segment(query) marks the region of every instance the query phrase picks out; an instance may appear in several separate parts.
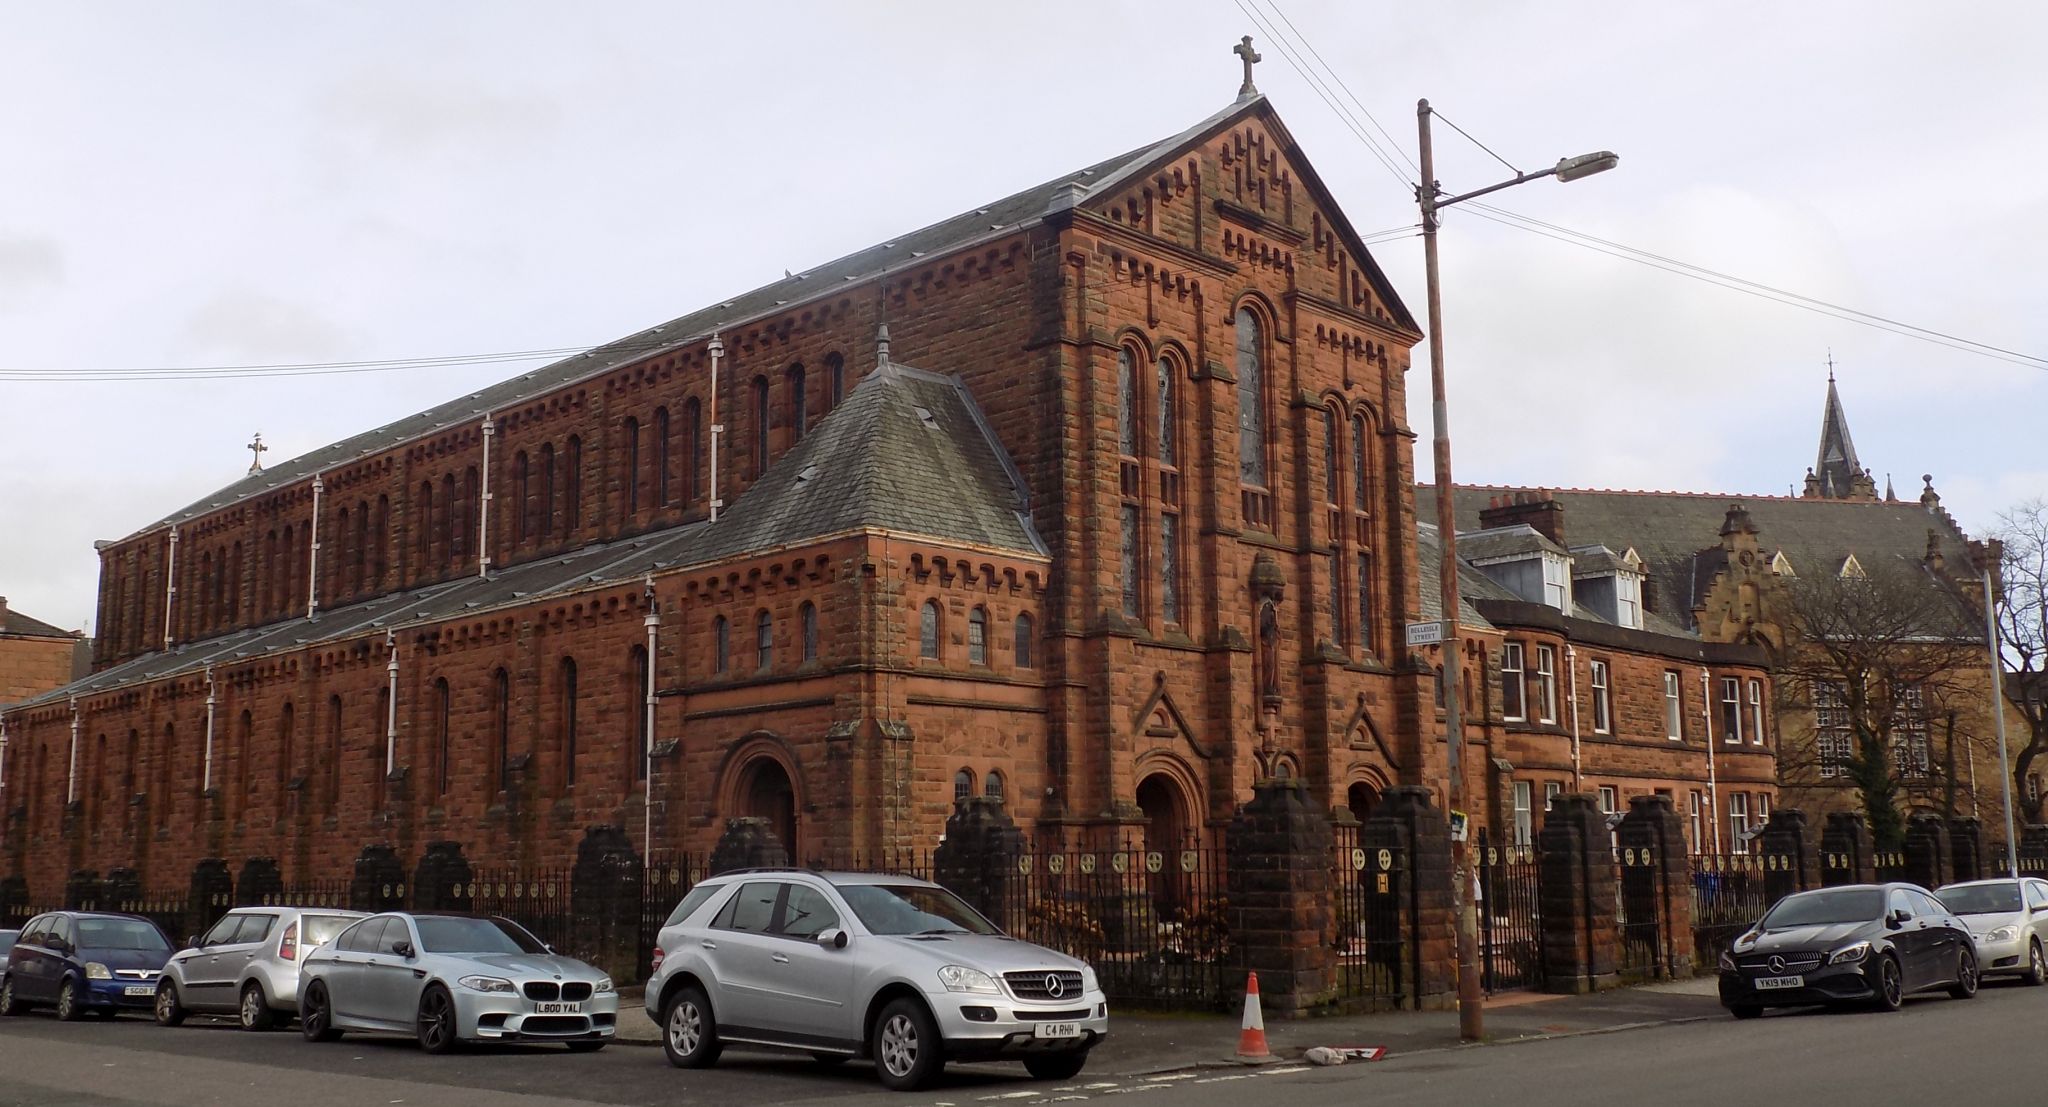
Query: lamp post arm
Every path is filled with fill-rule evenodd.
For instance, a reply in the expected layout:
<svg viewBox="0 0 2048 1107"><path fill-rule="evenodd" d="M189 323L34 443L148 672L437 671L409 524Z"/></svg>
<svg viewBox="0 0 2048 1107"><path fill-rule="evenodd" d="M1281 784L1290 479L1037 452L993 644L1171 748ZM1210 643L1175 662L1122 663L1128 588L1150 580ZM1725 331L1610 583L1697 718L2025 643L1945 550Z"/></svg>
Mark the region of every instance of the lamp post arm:
<svg viewBox="0 0 2048 1107"><path fill-rule="evenodd" d="M1525 173L1512 179L1472 191L1445 198L1435 198L1425 201L1426 205L1433 210L1440 210L1455 204L1536 180L1556 176L1555 167L1540 171Z"/></svg>

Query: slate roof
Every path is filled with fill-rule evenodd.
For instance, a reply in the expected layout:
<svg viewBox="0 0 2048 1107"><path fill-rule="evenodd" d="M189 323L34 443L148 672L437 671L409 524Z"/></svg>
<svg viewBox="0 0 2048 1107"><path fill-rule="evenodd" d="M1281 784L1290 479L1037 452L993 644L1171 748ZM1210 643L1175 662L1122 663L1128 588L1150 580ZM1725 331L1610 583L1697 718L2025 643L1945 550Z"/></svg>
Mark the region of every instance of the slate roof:
<svg viewBox="0 0 2048 1107"><path fill-rule="evenodd" d="M1441 581L1442 548L1436 526L1418 522L1417 534L1420 598L1420 621L1437 621L1442 618ZM1461 628L1494 629L1494 625L1474 608L1474 601L1487 600L1520 601L1520 597L1470 565L1464 564L1461 545L1459 588L1460 611L1459 620Z"/></svg>
<svg viewBox="0 0 2048 1107"><path fill-rule="evenodd" d="M1938 547L1951 566L1969 566L1968 539L1945 513L1932 511L1917 502L1857 502L1750 495L1565 489L1547 490L1564 509L1563 530L1568 544L1598 543L1617 551L1633 547L1645 561L1651 612L1691 629L1693 604L1722 562L1719 534L1730 505L1742 504L1757 528L1759 545L1766 559L1782 549L1796 573L1835 572L1851 552L1867 567L1886 557L1923 560L1932 530ZM1479 514L1490 498L1506 492L1539 490L1537 486L1459 486L1453 494L1459 527L1478 527ZM1417 487L1417 514L1432 515L1436 508L1434 487Z"/></svg>
<svg viewBox="0 0 2048 1107"><path fill-rule="evenodd" d="M1533 556L1544 552L1565 556L1566 550L1525 523L1482 530L1468 531L1461 528L1458 533L1458 556L1468 562L1522 556Z"/></svg>
<svg viewBox="0 0 2048 1107"><path fill-rule="evenodd" d="M0 635L32 637L74 638L72 633L55 626L9 609L0 608Z"/></svg>
<svg viewBox="0 0 2048 1107"><path fill-rule="evenodd" d="M1207 131L1266 103L1262 94L1243 98L1179 134L1071 172L990 203L579 354L555 362L399 420L274 465L239 480L134 533L140 534L167 524L182 523L238 501L295 483L337 464L382 452L396 445L453 426L477 422L493 411L505 410L569 384L633 362L661 350L684 346L847 285L981 240L1003 236L1037 223L1052 210L1065 210L1091 194L1111 189ZM1399 323L1412 326L1405 309L1380 280ZM1371 258L1360 256L1359 264L1372 267Z"/></svg>
<svg viewBox="0 0 2048 1107"><path fill-rule="evenodd" d="M886 362L858 382L841 402L713 522L698 521L495 570L489 578L472 576L323 611L314 619L296 618L143 655L15 706L29 706L255 658L268 653L459 618L740 555L795 546L829 536L867 530L1042 557L1048 549L1028 521L1029 492L969 393L956 378Z"/></svg>

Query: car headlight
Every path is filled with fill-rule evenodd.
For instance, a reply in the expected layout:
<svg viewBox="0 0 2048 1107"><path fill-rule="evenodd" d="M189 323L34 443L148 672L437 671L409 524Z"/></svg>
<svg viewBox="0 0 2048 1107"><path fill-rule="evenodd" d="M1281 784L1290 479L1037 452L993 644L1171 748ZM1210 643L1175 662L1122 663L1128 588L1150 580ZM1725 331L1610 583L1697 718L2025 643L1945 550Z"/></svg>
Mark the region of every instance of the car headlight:
<svg viewBox="0 0 2048 1107"><path fill-rule="evenodd" d="M1721 971L1730 972L1738 972L1738 967L1731 952L1725 950L1719 957L1718 966Z"/></svg>
<svg viewBox="0 0 2048 1107"><path fill-rule="evenodd" d="M108 980L113 978L109 968L105 964L97 962L88 962L85 967L87 978L94 980Z"/></svg>
<svg viewBox="0 0 2048 1107"><path fill-rule="evenodd" d="M2011 925L2000 927L1980 936L1979 940L1984 942L1997 943L2009 942L2017 939L2019 935L2019 927Z"/></svg>
<svg viewBox="0 0 2048 1107"><path fill-rule="evenodd" d="M615 992L615 985L611 978L605 977L598 981L594 987L594 992L598 994L603 994Z"/></svg>
<svg viewBox="0 0 2048 1107"><path fill-rule="evenodd" d="M461 986L475 991L487 993L511 993L515 990L512 982L505 979L479 975L460 978L458 982Z"/></svg>
<svg viewBox="0 0 2048 1107"><path fill-rule="evenodd" d="M994 978L980 970L958 965L947 965L938 970L938 979L948 991L995 994L1000 994Z"/></svg>
<svg viewBox="0 0 2048 1107"><path fill-rule="evenodd" d="M1095 992L1099 986L1096 972L1092 967L1084 964L1082 971L1082 989L1084 993Z"/></svg>
<svg viewBox="0 0 2048 1107"><path fill-rule="evenodd" d="M1863 961L1868 955L1870 951L1870 944L1867 940L1857 942L1834 951L1827 960L1830 965L1846 963L1857 963Z"/></svg>

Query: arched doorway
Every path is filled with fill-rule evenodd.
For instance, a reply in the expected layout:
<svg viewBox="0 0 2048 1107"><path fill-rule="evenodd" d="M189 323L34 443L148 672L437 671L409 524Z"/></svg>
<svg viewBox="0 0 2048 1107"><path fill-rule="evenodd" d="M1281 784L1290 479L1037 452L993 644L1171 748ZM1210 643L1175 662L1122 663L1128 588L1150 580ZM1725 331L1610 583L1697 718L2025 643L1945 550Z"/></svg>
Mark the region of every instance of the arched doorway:
<svg viewBox="0 0 2048 1107"><path fill-rule="evenodd" d="M739 794L742 816L764 819L782 843L793 862L798 856L795 797L793 786L787 772L779 761L769 756L757 756L748 762L742 771Z"/></svg>
<svg viewBox="0 0 2048 1107"><path fill-rule="evenodd" d="M1359 781L1350 785L1347 791L1347 807L1354 818L1361 824L1365 823L1379 802L1379 793L1369 782Z"/></svg>
<svg viewBox="0 0 2048 1107"><path fill-rule="evenodd" d="M1141 780L1136 792L1137 803L1145 817L1145 849L1171 852L1180 849L1187 841L1188 823L1184 799L1177 783L1164 772L1156 772Z"/></svg>

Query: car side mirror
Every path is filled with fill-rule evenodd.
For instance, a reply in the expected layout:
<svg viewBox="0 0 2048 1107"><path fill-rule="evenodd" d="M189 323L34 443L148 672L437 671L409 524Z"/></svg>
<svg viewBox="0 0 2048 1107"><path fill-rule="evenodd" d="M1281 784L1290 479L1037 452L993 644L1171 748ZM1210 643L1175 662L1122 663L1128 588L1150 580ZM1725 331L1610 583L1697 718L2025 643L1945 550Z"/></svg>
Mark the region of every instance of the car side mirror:
<svg viewBox="0 0 2048 1107"><path fill-rule="evenodd" d="M393 953L408 960L413 958L415 954L412 944L408 941L402 939L395 942L392 947Z"/></svg>
<svg viewBox="0 0 2048 1107"><path fill-rule="evenodd" d="M184 943L187 948L203 948L199 935L189 935Z"/></svg>
<svg viewBox="0 0 2048 1107"><path fill-rule="evenodd" d="M1885 922L1888 929L1897 929L1903 926L1909 917L1906 911L1901 909L1890 912L1886 917Z"/></svg>
<svg viewBox="0 0 2048 1107"><path fill-rule="evenodd" d="M819 945L834 949L845 949L849 943L849 935L845 930L838 928L829 928L818 933L815 938Z"/></svg>

